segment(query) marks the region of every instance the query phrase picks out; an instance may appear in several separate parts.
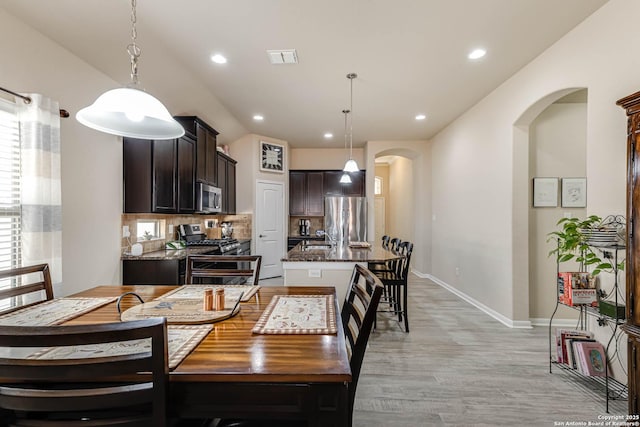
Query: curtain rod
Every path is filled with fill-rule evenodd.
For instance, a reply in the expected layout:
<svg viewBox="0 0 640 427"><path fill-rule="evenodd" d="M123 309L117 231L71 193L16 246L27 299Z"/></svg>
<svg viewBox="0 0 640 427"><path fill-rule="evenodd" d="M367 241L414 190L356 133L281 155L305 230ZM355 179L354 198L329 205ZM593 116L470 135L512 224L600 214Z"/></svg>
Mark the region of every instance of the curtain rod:
<svg viewBox="0 0 640 427"><path fill-rule="evenodd" d="M10 94L20 98L27 104L30 104L32 100L31 99L30 97L26 96L20 94L5 88L1 87L0 86L0 91L2 91ZM68 118L70 113L66 110L60 108L59 113L61 118Z"/></svg>

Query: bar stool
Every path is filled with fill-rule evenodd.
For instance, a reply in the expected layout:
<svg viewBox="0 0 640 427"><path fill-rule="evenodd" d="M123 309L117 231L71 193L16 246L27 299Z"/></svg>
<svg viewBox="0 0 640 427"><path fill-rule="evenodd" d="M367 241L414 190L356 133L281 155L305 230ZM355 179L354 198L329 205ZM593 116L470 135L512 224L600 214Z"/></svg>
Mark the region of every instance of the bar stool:
<svg viewBox="0 0 640 427"><path fill-rule="evenodd" d="M404 322L405 332L409 333L408 310L408 275L413 246L411 242L406 241L399 244L398 250L403 256L394 264L394 271L386 272L380 272L376 274L383 284L388 293L389 299L389 304L391 308L390 312L398 316L398 322Z"/></svg>

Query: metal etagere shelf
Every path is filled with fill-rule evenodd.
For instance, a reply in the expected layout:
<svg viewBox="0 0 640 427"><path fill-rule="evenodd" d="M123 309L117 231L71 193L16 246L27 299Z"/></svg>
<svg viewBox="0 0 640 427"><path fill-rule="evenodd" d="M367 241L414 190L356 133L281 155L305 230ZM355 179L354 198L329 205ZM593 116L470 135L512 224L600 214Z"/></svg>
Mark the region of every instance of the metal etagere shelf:
<svg viewBox="0 0 640 427"><path fill-rule="evenodd" d="M615 358L619 357L618 350L618 338L622 332L619 328L625 321L624 317L618 317L616 309L616 317L612 317L600 312L598 308L585 305L578 305L574 306L565 304L559 301L560 285L557 280L556 285L556 305L549 322L549 372L552 373L552 366L556 366L590 391L599 391L604 393L606 413L610 413L610 401L615 402L616 410L618 410L618 402L626 402L628 398L628 387L610 376L609 365L611 361L610 352L611 345L615 345ZM605 376L601 377L584 375L577 370L565 364L556 362L553 356L556 343L552 328L553 320L560 306L564 306L579 311L579 316L576 329L588 330L588 317L596 318L599 326L611 326L611 334L605 346ZM621 239L616 242L603 242L599 241L589 242L589 245L597 249L603 254L603 258L610 260L614 277L614 283L611 290L607 295L600 289L599 301L611 301L617 309L618 304L624 304L624 300L620 292L618 279L620 267L619 252L626 248ZM623 229L625 225L625 218L619 215L606 217L600 226L604 228L610 228ZM560 272L560 262L557 262L557 278ZM586 271L585 265L580 265L580 271Z"/></svg>

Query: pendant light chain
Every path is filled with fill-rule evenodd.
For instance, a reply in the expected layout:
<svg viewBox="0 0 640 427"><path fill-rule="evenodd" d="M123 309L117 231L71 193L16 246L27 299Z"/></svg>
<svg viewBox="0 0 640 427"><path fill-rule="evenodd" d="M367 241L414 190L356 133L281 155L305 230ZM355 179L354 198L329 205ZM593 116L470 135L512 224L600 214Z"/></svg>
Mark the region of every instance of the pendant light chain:
<svg viewBox="0 0 640 427"><path fill-rule="evenodd" d="M350 110L346 109L341 111L344 115L344 146L347 159L346 160L350 159L349 158L347 147L348 137L348 129L347 125L348 115L350 112Z"/></svg>
<svg viewBox="0 0 640 427"><path fill-rule="evenodd" d="M353 79L358 76L354 73L352 73L347 76L350 80L350 111L353 111ZM353 115L351 115L350 120L350 148L349 159L351 160L353 157L352 151L353 141Z"/></svg>
<svg viewBox="0 0 640 427"><path fill-rule="evenodd" d="M131 62L131 80L132 86L137 86L139 82L138 77L138 60L141 53L141 49L139 47L136 42L137 36L137 27L136 29L137 19L136 9L137 1L135 0L131 0L131 8L132 6L131 15L131 36L132 42L127 47L127 52L129 53Z"/></svg>

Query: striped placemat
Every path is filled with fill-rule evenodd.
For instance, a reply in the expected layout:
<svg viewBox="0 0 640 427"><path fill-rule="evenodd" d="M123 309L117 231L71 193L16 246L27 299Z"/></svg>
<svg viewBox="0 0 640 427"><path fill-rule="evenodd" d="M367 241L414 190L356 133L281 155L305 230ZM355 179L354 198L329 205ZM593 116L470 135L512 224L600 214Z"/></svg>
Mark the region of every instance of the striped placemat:
<svg viewBox="0 0 640 427"><path fill-rule="evenodd" d="M259 284L255 286L249 285L226 285L204 284L197 285L184 285L180 287L162 295L155 299L195 299L202 300L204 291L206 289L224 288L225 294L225 305L235 304L242 292L242 297L241 302L249 301L258 291L260 288Z"/></svg>
<svg viewBox="0 0 640 427"><path fill-rule="evenodd" d="M29 359L84 359L88 358L132 354L147 352L151 350L151 339L141 339L123 342L59 347L53 347L42 349L28 356ZM170 369L177 367L182 361L208 334L212 329L213 325L169 325L167 329L168 351L169 360L168 364Z"/></svg>
<svg viewBox="0 0 640 427"><path fill-rule="evenodd" d="M276 295L272 299L251 332L258 334L333 334L337 333L336 319L333 295Z"/></svg>
<svg viewBox="0 0 640 427"><path fill-rule="evenodd" d="M98 298L59 298L47 301L9 313L0 317L0 325L7 326L47 326L60 324L102 306L115 301L118 297L102 297Z"/></svg>

